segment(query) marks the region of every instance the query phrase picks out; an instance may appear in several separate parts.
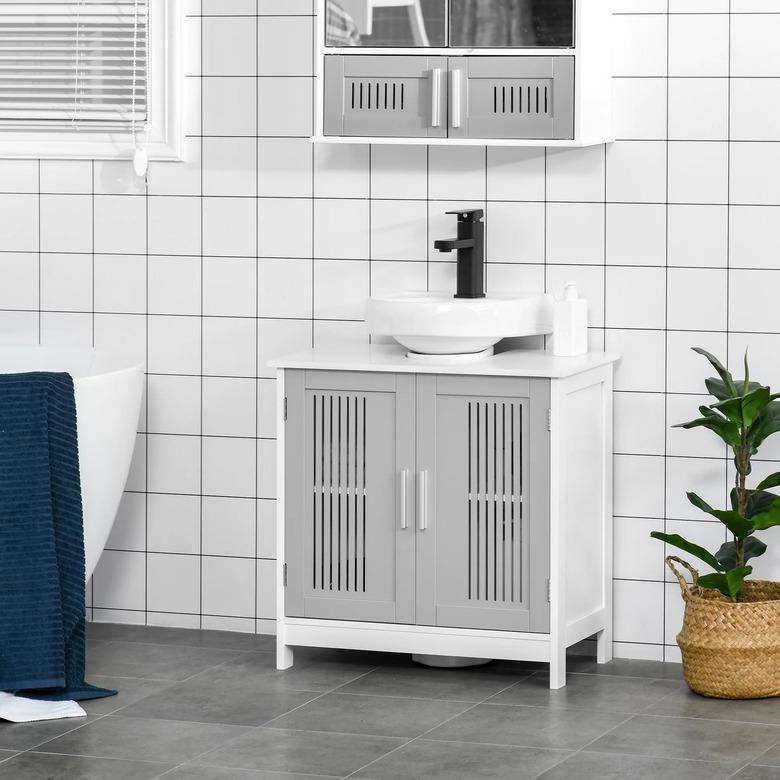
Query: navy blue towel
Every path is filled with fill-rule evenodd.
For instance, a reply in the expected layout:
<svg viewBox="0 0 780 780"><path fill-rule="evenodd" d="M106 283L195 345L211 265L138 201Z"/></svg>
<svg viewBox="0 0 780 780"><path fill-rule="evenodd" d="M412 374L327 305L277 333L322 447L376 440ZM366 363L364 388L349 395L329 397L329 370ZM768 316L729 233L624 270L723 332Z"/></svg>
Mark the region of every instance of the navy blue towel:
<svg viewBox="0 0 780 780"><path fill-rule="evenodd" d="M68 374L31 373L0 375L0 690L21 693L25 696L48 700L81 700L112 695L116 692L85 684L85 570L82 507L73 380Z"/></svg>

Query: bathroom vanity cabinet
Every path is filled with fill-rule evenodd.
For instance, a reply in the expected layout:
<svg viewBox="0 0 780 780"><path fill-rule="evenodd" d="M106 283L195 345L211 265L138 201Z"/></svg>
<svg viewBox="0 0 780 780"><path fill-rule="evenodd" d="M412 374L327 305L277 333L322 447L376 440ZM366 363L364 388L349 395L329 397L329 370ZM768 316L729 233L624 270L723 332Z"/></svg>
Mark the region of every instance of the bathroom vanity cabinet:
<svg viewBox="0 0 780 780"><path fill-rule="evenodd" d="M318 0L317 50L318 54L317 107L315 140L339 143L456 143L460 144L582 146L614 140L611 112L611 6L601 0L348 0Z"/></svg>
<svg viewBox="0 0 780 780"><path fill-rule="evenodd" d="M384 346L338 353L313 351L278 361L279 378L278 601L277 632L279 669L291 666L294 645L350 648L437 655L550 662L552 688L565 685L565 648L597 633L599 660L611 658L611 485L612 355L593 354L579 358L556 358L539 352L512 352L464 365L437 365L406 360L402 349Z"/></svg>

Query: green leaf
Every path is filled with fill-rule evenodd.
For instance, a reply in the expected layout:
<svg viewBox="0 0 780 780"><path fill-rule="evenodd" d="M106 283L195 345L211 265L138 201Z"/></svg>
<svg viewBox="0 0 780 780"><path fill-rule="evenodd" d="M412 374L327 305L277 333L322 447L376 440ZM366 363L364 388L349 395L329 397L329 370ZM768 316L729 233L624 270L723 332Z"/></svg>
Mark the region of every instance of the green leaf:
<svg viewBox="0 0 780 780"><path fill-rule="evenodd" d="M733 540L723 544L715 556L724 570L730 570L736 568L736 544ZM744 540L744 562L760 556L764 554L767 549L767 545L753 535Z"/></svg>
<svg viewBox="0 0 780 780"><path fill-rule="evenodd" d="M737 425L721 416L715 413L692 421L672 426L687 429L692 429L698 427L703 427L713 431L728 445L732 447L738 447L741 443L741 439L739 429Z"/></svg>
<svg viewBox="0 0 780 780"><path fill-rule="evenodd" d="M699 347L692 347L693 351L705 357L715 369L723 382L729 394L727 397L737 397L739 394L735 385L731 374L722 364L717 358L707 351Z"/></svg>
<svg viewBox="0 0 780 780"><path fill-rule="evenodd" d="M758 484L756 490L761 491L772 488L780 486L780 472L776 472L768 476Z"/></svg>
<svg viewBox="0 0 780 780"><path fill-rule="evenodd" d="M771 395L769 387L764 386L757 386L746 395L738 398L730 398L713 405L713 409L720 411L727 418L739 426L749 428L767 405L778 396Z"/></svg>
<svg viewBox="0 0 780 780"><path fill-rule="evenodd" d="M750 520L756 530L765 530L772 527L780 525L780 497L775 497L774 501L767 509L752 516Z"/></svg>
<svg viewBox="0 0 780 780"><path fill-rule="evenodd" d="M660 532L652 532L651 537L662 541L685 551L695 556L710 566L717 571L725 571L723 566L714 555L702 547L685 539L677 534L668 534Z"/></svg>
<svg viewBox="0 0 780 780"><path fill-rule="evenodd" d="M746 537L755 530L754 523L743 517L739 512L732 510L715 510L695 493L689 492L687 496L691 504L718 519L731 531L733 535L740 539Z"/></svg>
<svg viewBox="0 0 780 780"><path fill-rule="evenodd" d="M737 426L741 426L743 421L742 398L730 398L713 405L712 409L716 409Z"/></svg>
<svg viewBox="0 0 780 780"><path fill-rule="evenodd" d="M725 383L721 380L713 377L705 380L705 385L709 393L720 401L733 397L729 392ZM744 380L740 380L737 384L742 387L742 395L745 395L751 391L761 386L758 382L747 382L747 386Z"/></svg>
<svg viewBox="0 0 780 780"><path fill-rule="evenodd" d="M724 595L731 598L736 597L742 589L744 583L744 579L752 573L753 569L749 565L741 568L731 570L725 573L708 574L700 577L698 581L699 586L703 588L710 588L719 590Z"/></svg>
<svg viewBox="0 0 780 780"><path fill-rule="evenodd" d="M742 398L742 412L743 426L748 429L754 422L762 410L773 400L777 397L771 394L769 387L763 386L750 392Z"/></svg>
<svg viewBox="0 0 780 780"><path fill-rule="evenodd" d="M746 348L744 358L744 369L743 392L743 396L747 395L750 391L749 382L749 376L748 353L748 348Z"/></svg>
<svg viewBox="0 0 780 780"><path fill-rule="evenodd" d="M746 504L745 515L746 519L751 519L756 515L768 511L773 505L778 498L775 494L761 490L746 490L747 499ZM738 491L734 487L731 492L732 494L732 505L734 505L734 501L738 499Z"/></svg>
<svg viewBox="0 0 780 780"><path fill-rule="evenodd" d="M760 413L748 432L747 437L747 442L752 448L756 449L770 436L780 431L780 402L775 400L762 409Z"/></svg>

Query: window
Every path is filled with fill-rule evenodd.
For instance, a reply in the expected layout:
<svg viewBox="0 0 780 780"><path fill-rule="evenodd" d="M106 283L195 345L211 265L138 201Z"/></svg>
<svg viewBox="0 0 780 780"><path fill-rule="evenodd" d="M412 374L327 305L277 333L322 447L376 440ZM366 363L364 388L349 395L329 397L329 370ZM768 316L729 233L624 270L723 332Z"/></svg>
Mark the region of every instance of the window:
<svg viewBox="0 0 780 780"><path fill-rule="evenodd" d="M182 0L1 0L0 5L0 157L131 158L137 142L144 146L150 159L180 159L182 79L181 56Z"/></svg>

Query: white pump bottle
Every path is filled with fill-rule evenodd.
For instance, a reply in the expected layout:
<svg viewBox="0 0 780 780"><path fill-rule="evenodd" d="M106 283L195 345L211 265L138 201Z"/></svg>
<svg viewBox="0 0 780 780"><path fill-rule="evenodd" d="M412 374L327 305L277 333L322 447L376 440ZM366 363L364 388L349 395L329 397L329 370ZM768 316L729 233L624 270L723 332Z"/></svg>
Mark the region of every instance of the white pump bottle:
<svg viewBox="0 0 780 780"><path fill-rule="evenodd" d="M557 300L554 304L553 335L553 354L557 356L576 356L586 354L588 350L588 305L586 300L579 296L576 282L567 282L565 286L562 300Z"/></svg>

